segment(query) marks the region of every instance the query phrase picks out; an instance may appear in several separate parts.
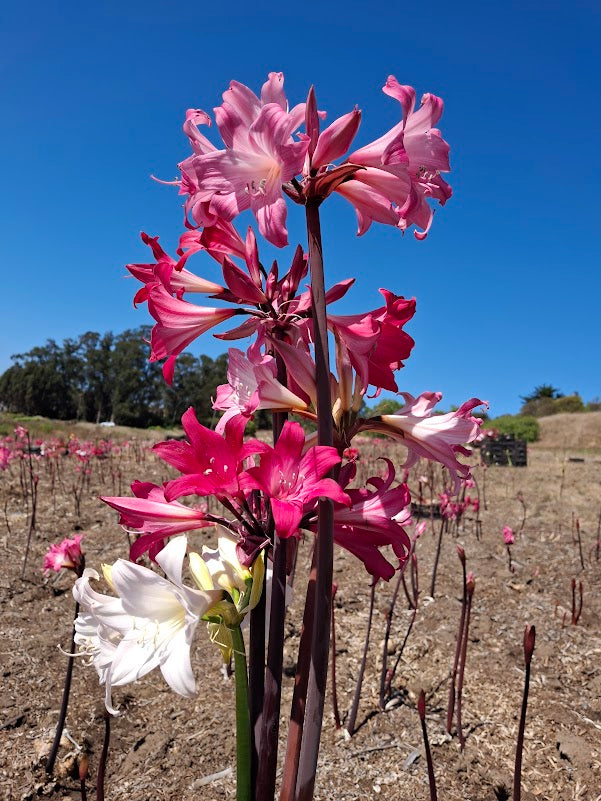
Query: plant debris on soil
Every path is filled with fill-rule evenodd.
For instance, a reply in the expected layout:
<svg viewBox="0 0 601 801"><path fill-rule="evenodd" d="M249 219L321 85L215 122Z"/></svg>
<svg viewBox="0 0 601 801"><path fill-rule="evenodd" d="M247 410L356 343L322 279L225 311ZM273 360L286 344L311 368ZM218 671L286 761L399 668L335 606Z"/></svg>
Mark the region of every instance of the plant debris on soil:
<svg viewBox="0 0 601 801"><path fill-rule="evenodd" d="M428 781L416 703L421 688L426 693L426 719L440 799L487 801L511 798L517 733L524 678L522 639L526 623L537 626L523 758L523 801L601 801L601 563L599 551L601 428L570 446L570 426L593 425L592 415L564 415L561 436L555 420L548 439L528 448L528 467L477 467L474 471L480 494L479 533L474 513L468 508L456 531L444 534L434 599L428 595L440 520L432 518L416 546L419 571L419 607L384 712L377 707L386 612L395 582L378 584L372 632L356 730L351 739L335 727L329 698L325 716L315 798L323 801L385 798L400 801L428 798ZM0 798L10 801L80 799L78 762L84 752L89 759L88 794L92 798L104 730L104 689L83 656L76 659L66 726L53 777L44 771L59 712L74 610L72 573L44 576L40 567L49 544L82 532L88 567L128 556L128 536L117 524L117 514L96 499L99 494L127 494L131 480L164 482L171 474L140 441L129 445L104 460L91 461L79 504L74 502L75 466L65 465L51 492L49 472L39 464L37 523L23 580L21 575L29 517L17 465L0 473L1 526L2 698L0 725ZM137 683L114 690L114 700L123 714L113 719L106 777L106 801L235 799L234 682L224 671L220 653L199 625L192 655L199 693L191 700L174 695L156 670ZM335 551L337 690L343 725L353 697L369 612L370 577L350 553ZM461 753L455 731L445 732L447 699L461 605L462 577L455 546L464 546L468 567L476 576L463 695L465 750ZM283 756L311 545L309 534L301 544L292 600L287 618L280 751ZM359 446L361 478L378 473L383 455L402 465L403 447L369 439ZM411 613L401 592L388 644L389 664L395 660L404 639ZM582 613L576 625L572 624L572 578L583 585ZM506 524L516 532L510 572L502 531ZM423 462L412 469L408 480L415 500L420 475L429 469ZM188 534L192 547L212 542L211 530ZM90 427L89 437L106 437L107 432ZM108 433L117 443L126 436L113 430ZM582 568L575 521L581 537Z"/></svg>

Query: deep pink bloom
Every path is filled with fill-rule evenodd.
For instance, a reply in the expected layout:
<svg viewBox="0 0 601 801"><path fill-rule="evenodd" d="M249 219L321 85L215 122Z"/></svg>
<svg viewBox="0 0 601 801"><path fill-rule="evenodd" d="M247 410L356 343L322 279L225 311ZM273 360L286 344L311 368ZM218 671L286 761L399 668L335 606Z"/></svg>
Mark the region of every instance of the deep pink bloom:
<svg viewBox="0 0 601 801"><path fill-rule="evenodd" d="M297 534L305 509L306 504L320 497L327 497L347 506L350 501L337 482L329 478L323 478L330 469L341 461L335 448L326 446L314 446L303 455L306 437L300 424L287 421L275 446L262 453L259 466L252 467L240 476L240 482L245 490L260 489L270 500L276 531L283 539Z"/></svg>
<svg viewBox="0 0 601 801"><path fill-rule="evenodd" d="M157 322L151 333L152 361L178 355L196 338L237 313L237 309L225 308L202 307L174 297L161 285L152 285L148 292L148 307L151 314Z"/></svg>
<svg viewBox="0 0 601 801"><path fill-rule="evenodd" d="M170 501L183 496L194 494L202 496L213 495L219 498L231 498L240 497L238 474L242 468L245 458L251 454L270 449L268 445L254 440L246 444L242 442L242 429L231 421L225 428L223 436L201 425L198 421L193 408L189 408L182 417L182 425L189 440L183 442L172 440L158 443L152 448L159 457L182 473L182 477L167 482L164 486L165 500Z"/></svg>
<svg viewBox="0 0 601 801"><path fill-rule="evenodd" d="M10 461L15 457L12 451L4 446L0 446L0 470L5 470L9 467Z"/></svg>
<svg viewBox="0 0 601 801"><path fill-rule="evenodd" d="M504 541L507 546L514 544L515 541L513 529L508 526L503 526L503 533Z"/></svg>
<svg viewBox="0 0 601 801"><path fill-rule="evenodd" d="M391 546L401 566L407 558L411 545L409 537L403 527L411 522L410 501L410 493L405 483L392 487L395 476L395 471L391 461L385 458L388 470L386 478L372 477L367 481L373 488L344 489L351 501L351 505L346 507L336 502L334 516L334 540L339 545L352 553L363 562L367 571L376 579L390 580L396 569L386 558L380 549L386 546ZM356 475L356 464L350 461L341 472L341 483L344 488Z"/></svg>
<svg viewBox="0 0 601 801"><path fill-rule="evenodd" d="M168 501L165 497L164 488L149 482L136 481L130 486L135 497L119 496L111 497L101 495L100 499L120 513L119 524L128 529L132 529L144 533L133 544L129 556L134 562L148 549L152 558L163 548L164 538L188 531L214 525L205 518L207 510L206 503L200 508L189 507L175 501Z"/></svg>
<svg viewBox="0 0 601 801"><path fill-rule="evenodd" d="M44 570L46 574L51 570L58 572L62 569L69 569L77 572L82 565L83 555L80 544L84 535L74 535L73 539L65 538L58 544L52 544L44 557Z"/></svg>
<svg viewBox="0 0 601 801"><path fill-rule="evenodd" d="M367 313L346 316L328 315L328 326L347 348L350 361L357 372L363 391L367 390L368 385L396 392L398 388L393 373L403 367L403 360L408 358L414 345L414 341L401 327L413 317L415 310L415 299L406 299L385 289L379 289L380 293L385 297L386 305Z"/></svg>
<svg viewBox="0 0 601 801"><path fill-rule="evenodd" d="M198 131L197 123L210 124L208 116L195 110L189 112L185 127L195 153L179 165L182 173L182 191L190 196L186 207L199 225L211 224L218 217L230 222L241 212L250 208L256 216L261 234L276 246L283 247L288 243L286 225L286 202L282 193L282 185L301 172L309 143L306 136L296 142L292 136L304 120L306 104L299 104L289 111L283 88L283 73L270 73L259 98L247 87L233 80L223 96L224 103L215 110L216 122L226 147L219 151Z"/></svg>
<svg viewBox="0 0 601 801"><path fill-rule="evenodd" d="M142 231L141 237L143 242L151 247L156 260L154 263L129 264L125 267L135 279L140 281L145 285L135 294L134 305L148 300L148 287L158 283L162 284L169 293L176 293L179 297L186 292L216 294L223 292L224 288L220 285L200 277L185 269L184 264L190 254L195 251L189 247L184 256L177 261L164 252L158 242L158 237L150 237ZM199 245L195 250L203 249Z"/></svg>
<svg viewBox="0 0 601 801"><path fill-rule="evenodd" d="M408 457L404 465L407 469L421 457L439 462L447 468L454 485L454 492L458 491L461 479L470 477L470 467L458 461L457 454L469 455L472 453L463 446L473 441L478 433L481 420L472 416L470 411L480 405L489 405L484 401L474 398L465 402L457 411L439 415L434 414L434 408L442 397L441 393L425 392L416 399L408 393L401 393L406 401L406 405L393 415L386 415L367 421L364 427L382 432L402 442L409 450Z"/></svg>

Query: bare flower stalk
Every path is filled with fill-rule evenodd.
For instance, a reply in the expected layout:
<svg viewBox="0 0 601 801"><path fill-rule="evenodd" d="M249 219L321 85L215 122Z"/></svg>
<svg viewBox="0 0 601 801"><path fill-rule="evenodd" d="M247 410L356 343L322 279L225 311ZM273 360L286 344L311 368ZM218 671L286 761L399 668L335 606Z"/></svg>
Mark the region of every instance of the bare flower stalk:
<svg viewBox="0 0 601 801"><path fill-rule="evenodd" d="M462 720L462 697L466 660L469 630L472 602L475 586L475 580L473 574L469 572L466 582L466 601L464 626L459 668L458 676L457 697L457 732L461 750L463 751L465 747L465 738L463 733Z"/></svg>
<svg viewBox="0 0 601 801"><path fill-rule="evenodd" d="M447 712L446 730L450 735L451 731L455 708L456 692L456 684L459 661L462 648L467 601L467 590L466 559L464 549L458 545L457 550L458 557L461 563L463 576L462 587L462 600L459 626L457 637L455 653L449 689L449 694Z"/></svg>
<svg viewBox="0 0 601 801"><path fill-rule="evenodd" d="M337 584L333 582L332 589L331 627L331 690L333 713L336 728L340 729L342 725L339 710L337 692L336 669L336 647L335 624L335 597L337 590Z"/></svg>
<svg viewBox="0 0 601 801"><path fill-rule="evenodd" d="M372 626L375 597L375 592L377 581L373 581L371 587L368 620L362 657L359 669L355 691L351 708L346 726L346 730L351 737L354 734L361 693L369 646L371 628Z"/></svg>
<svg viewBox="0 0 601 801"><path fill-rule="evenodd" d="M516 749L516 755L514 773L513 796L513 801L521 801L521 779L523 746L530 678L530 669L532 657L535 645L535 626L526 625L523 645L524 649L525 669L525 677L524 688L520 719Z"/></svg>
<svg viewBox="0 0 601 801"><path fill-rule="evenodd" d="M106 769L110 740L111 726L111 715L104 709L104 732L103 745L98 767L96 786L96 801L105 801L105 796L104 789Z"/></svg>
<svg viewBox="0 0 601 801"><path fill-rule="evenodd" d="M425 719L425 694L422 688L419 695L417 708L420 719L427 765L430 797L430 801L437 801L437 792L431 752L427 731Z"/></svg>

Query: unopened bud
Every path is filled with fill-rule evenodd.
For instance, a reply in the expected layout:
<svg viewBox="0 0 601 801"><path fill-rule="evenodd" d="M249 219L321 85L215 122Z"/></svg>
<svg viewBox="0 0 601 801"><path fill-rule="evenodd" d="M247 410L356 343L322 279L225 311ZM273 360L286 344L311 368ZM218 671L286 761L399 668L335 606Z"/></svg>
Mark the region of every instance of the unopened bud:
<svg viewBox="0 0 601 801"><path fill-rule="evenodd" d="M419 694L417 706L419 716L421 721L425 721L425 694L423 688Z"/></svg>
<svg viewBox="0 0 601 801"><path fill-rule="evenodd" d="M78 767L79 773L79 778L82 783L86 780L88 773L88 759L85 753L80 758Z"/></svg>
<svg viewBox="0 0 601 801"><path fill-rule="evenodd" d="M535 626L526 625L524 633L524 656L526 665L529 665L531 661L535 645Z"/></svg>
<svg viewBox="0 0 601 801"><path fill-rule="evenodd" d="M460 561L462 565L465 565L466 558L464 549L461 545L457 545L457 554Z"/></svg>
<svg viewBox="0 0 601 801"><path fill-rule="evenodd" d="M471 570L467 575L466 582L466 591L468 595L472 595L474 591L475 587L475 578L474 574Z"/></svg>

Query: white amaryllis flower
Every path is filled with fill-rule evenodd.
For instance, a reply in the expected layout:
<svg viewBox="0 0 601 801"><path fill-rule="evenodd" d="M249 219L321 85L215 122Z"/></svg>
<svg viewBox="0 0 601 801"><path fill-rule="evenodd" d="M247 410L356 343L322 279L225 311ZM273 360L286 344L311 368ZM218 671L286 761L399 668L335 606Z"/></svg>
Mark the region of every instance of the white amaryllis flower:
<svg viewBox="0 0 601 801"><path fill-rule="evenodd" d="M257 605L261 596L265 574L264 556L262 551L250 568L242 565L237 557L236 548L238 541L226 528L217 525L218 547L214 549L203 546L201 555L193 552L189 554L190 573L202 591L211 591L218 587L222 588L226 594L225 599L214 609L216 619L208 623L210 639L220 647L225 661L229 662L232 651L232 639L229 627L243 624L246 614Z"/></svg>
<svg viewBox="0 0 601 801"><path fill-rule="evenodd" d="M196 625L222 598L224 593L219 589L198 590L187 587L182 583L182 564L186 553L187 539L183 536L172 539L155 558L168 578L163 578L148 568L120 559L110 567L103 567L106 579L119 597L106 596L91 589L90 578L99 579L97 571L86 569L82 577L76 581L72 594L83 609L76 621L76 641L82 650L90 655L99 675L100 681L106 685L106 708L113 714L117 714L111 702L111 688L129 683L140 678L158 666L170 687L181 695L190 696L195 692L195 681L190 662L190 648Z"/></svg>

